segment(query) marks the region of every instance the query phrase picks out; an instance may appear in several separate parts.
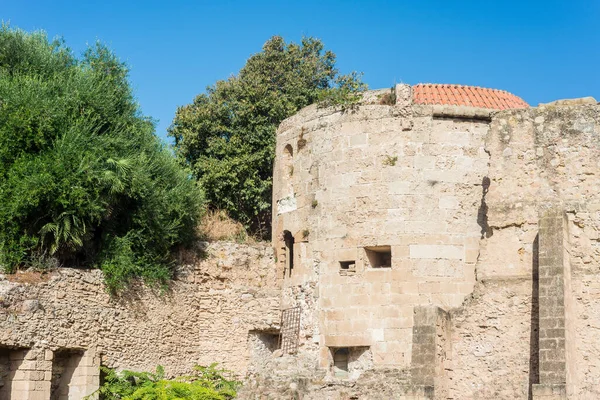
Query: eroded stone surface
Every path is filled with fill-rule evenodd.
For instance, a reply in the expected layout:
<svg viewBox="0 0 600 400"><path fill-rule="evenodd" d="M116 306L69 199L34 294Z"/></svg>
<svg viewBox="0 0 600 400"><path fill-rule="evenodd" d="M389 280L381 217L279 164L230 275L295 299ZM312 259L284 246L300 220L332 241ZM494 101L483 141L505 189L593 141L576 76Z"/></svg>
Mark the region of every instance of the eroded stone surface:
<svg viewBox="0 0 600 400"><path fill-rule="evenodd" d="M1 280L3 305L0 309L0 345L18 348L42 347L53 350L97 348L102 357L102 364L112 367L139 370L154 370L157 365L163 365L169 375L189 373L195 364L208 365L214 362L243 376L248 368L249 359L248 332L254 330L273 330L279 327L280 310L278 283L281 278L274 273L272 251L264 245L247 246L230 243L220 243L203 246L196 256L206 253L205 260L192 256L180 269L179 276L163 295L139 284L116 298L111 298L103 285L101 272L97 270L60 269L52 272L47 282L32 284L20 284Z"/></svg>
<svg viewBox="0 0 600 400"><path fill-rule="evenodd" d="M279 128L274 178L273 252L262 246L211 244L207 260L183 263L178 279L162 298L143 286L116 300L105 294L99 271L58 270L47 280L29 284L1 280L0 284L0 381L6 381L1 365L10 365L9 350L28 348L52 362L53 351L69 347L93 349L107 366L148 370L161 363L169 373L186 373L193 364L218 361L247 379L240 398L259 399L595 399L600 397L600 270L600 144L600 107L595 104L564 102L534 108L502 111L411 105L409 86L398 86L394 105L380 105L378 99L389 91L374 92L364 106L343 112L311 106L283 122ZM299 306L298 348L288 352L276 350L282 310ZM347 372L344 359L333 356L337 348L348 349Z"/></svg>
<svg viewBox="0 0 600 400"><path fill-rule="evenodd" d="M309 283L318 289L318 300L306 314L319 324L305 326L297 359L313 359L326 382L331 373L330 348L368 346L373 354L373 370L383 371L382 382L399 388L392 398L416 398L399 387L400 382L425 383L435 369L431 391L422 385L422 395L429 398L478 399L551 398L597 398L599 388L593 377L600 358L594 303L597 262L598 221L600 108L593 101L561 102L536 108L493 112L451 108L409 106L397 100L401 107L365 106L350 114L308 108L283 123L278 134L278 148L293 144L300 133L306 142L293 158L294 176L283 176L275 163L274 200L286 194L280 188L293 186L299 209L274 217L274 246L279 255L285 250L279 238L282 231L311 231L310 241L301 244L304 257L295 258L293 276L285 275L283 303L297 304L294 288ZM432 338L424 348L414 333L423 330L416 325L413 311L424 306L447 310L450 328L440 331L441 343L452 343L443 353L415 353L415 349L436 348ZM327 398L376 398L360 377L354 383L354 395L328 388ZM391 268L375 268L367 249L391 249ZM560 222L542 230L540 223L549 210L556 210ZM341 262L355 261L352 272L340 270ZM416 367L424 358L429 360L429 366ZM283 381L291 379L291 375L280 370ZM304 392L318 390L308 385Z"/></svg>

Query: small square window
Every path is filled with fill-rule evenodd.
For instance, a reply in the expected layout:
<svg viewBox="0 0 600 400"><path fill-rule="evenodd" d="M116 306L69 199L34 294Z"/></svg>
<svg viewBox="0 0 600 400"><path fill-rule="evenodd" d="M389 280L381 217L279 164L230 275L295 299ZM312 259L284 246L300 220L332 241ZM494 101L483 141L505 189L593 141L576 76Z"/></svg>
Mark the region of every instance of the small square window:
<svg viewBox="0 0 600 400"><path fill-rule="evenodd" d="M365 247L366 254L371 268L391 268L392 259L391 248L390 246L375 246L371 247Z"/></svg>
<svg viewBox="0 0 600 400"><path fill-rule="evenodd" d="M331 357L330 360L330 372L332 377L345 380L349 379L354 380L358 379L363 372L372 369L372 354L369 347L365 346L361 346L359 347L329 347Z"/></svg>
<svg viewBox="0 0 600 400"><path fill-rule="evenodd" d="M276 350L280 348L280 332L269 330L265 331L257 330L253 330L249 332L250 353L251 357L257 360L261 359L263 360L273 353Z"/></svg>
<svg viewBox="0 0 600 400"><path fill-rule="evenodd" d="M351 261L340 261L340 269L343 270L351 271L355 270L355 261L353 260Z"/></svg>

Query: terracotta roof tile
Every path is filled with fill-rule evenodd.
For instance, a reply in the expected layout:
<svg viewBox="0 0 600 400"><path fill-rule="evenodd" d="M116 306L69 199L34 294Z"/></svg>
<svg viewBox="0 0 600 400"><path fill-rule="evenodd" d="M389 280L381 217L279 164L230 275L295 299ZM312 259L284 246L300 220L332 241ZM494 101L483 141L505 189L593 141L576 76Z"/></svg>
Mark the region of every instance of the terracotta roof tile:
<svg viewBox="0 0 600 400"><path fill-rule="evenodd" d="M500 110L515 108L526 108L530 106L519 97L505 91L471 86L439 84L419 84L412 87L413 93L413 103L427 105L448 105L467 106L485 108Z"/></svg>

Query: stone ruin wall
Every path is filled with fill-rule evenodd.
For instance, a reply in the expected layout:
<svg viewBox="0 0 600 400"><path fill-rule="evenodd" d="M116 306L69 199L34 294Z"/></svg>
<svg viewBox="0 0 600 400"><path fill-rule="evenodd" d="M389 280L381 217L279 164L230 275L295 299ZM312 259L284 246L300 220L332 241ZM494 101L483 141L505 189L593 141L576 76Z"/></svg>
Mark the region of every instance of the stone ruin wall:
<svg viewBox="0 0 600 400"><path fill-rule="evenodd" d="M493 251L498 255L495 269L488 262L482 263L482 270L495 277L501 276L502 256L525 250L523 263L511 262L507 266L515 266L504 280L522 281L529 285L530 325L529 358L529 374L534 383L542 384L532 389L534 397L550 396L549 387L559 396L564 390L571 399L592 399L600 397L600 386L598 366L600 362L600 337L597 328L600 319L597 288L600 277L598 247L600 215L600 145L600 107L595 105L581 106L562 106L548 105L524 111L503 112L494 118L486 145L492 155L490 175L493 181L486 199L489 207L488 220L495 232L508 231L504 236L507 240L500 242L492 249L491 242L487 245L489 255ZM512 327L507 323L499 332L506 332ZM509 357L496 357L506 363ZM527 349L523 343L521 350L526 354ZM523 326L528 321L521 316Z"/></svg>
<svg viewBox="0 0 600 400"><path fill-rule="evenodd" d="M288 252L283 234L286 230L294 236L293 271L284 278L284 304L306 306L305 296L312 293L313 306L303 310L309 322L302 328L300 350L279 382L271 375L266 386L255 382L257 393L302 393L305 399L338 398L558 399L563 398L592 399L600 397L600 347L598 293L599 288L600 194L599 166L600 106L562 104L499 112L453 107L411 105L400 98L395 106L365 105L346 113L309 108L284 122L279 129L274 179L274 244L281 270L289 269ZM331 350L337 347L365 348L373 359L370 369L353 382L336 379L332 372ZM370 269L364 247L390 245L393 261L390 269ZM317 364L313 379L297 370L294 363ZM435 309L447 314L448 324L430 318ZM340 261L355 260L355 271L340 270ZM274 361L277 371L285 371L285 361Z"/></svg>
<svg viewBox="0 0 600 400"><path fill-rule="evenodd" d="M206 260L183 258L179 277L163 297L142 286L114 300L105 292L99 271L58 270L37 283L16 282L21 274L0 280L0 398L48 400L51 391L59 392L67 385L70 398L78 398L98 386L98 365L146 371L164 364L169 375L187 373L193 365L216 362L248 379L240 398L269 399L593 399L600 398L600 272L600 173L600 107L595 105L554 105L493 113L480 109L412 105L406 96L407 86L398 86L396 105L367 104L347 113L309 107L280 125L274 176L273 248L217 243L208 246ZM294 355L275 350L281 310L297 306L301 309L299 346ZM390 268L374 268L365 247L378 250L388 245L392 256ZM333 348L349 348L347 377L335 377ZM291 253L282 235L287 230L294 239ZM352 268L342 269L339 261L354 261Z"/></svg>
<svg viewBox="0 0 600 400"><path fill-rule="evenodd" d="M274 263L271 249L265 245L239 245L232 243L199 244L196 254L186 253L176 279L165 294L161 294L140 285L116 298L111 298L103 285L101 271L94 270L59 269L45 276L28 273L0 277L0 398L43 400L64 398L57 395L63 390L65 399L80 399L97 388L99 383L99 365L141 371L154 371L157 365L163 365L168 376L189 374L195 364L208 365L215 362L243 377L247 372L252 359L268 344L263 337L279 327L280 315L279 286L280 280L272 267Z"/></svg>
<svg viewBox="0 0 600 400"><path fill-rule="evenodd" d="M289 231L294 237L294 259L292 275L287 270L283 303L295 304L295 292L310 293L311 288L319 287L312 308L300 303L312 324L302 327L302 355L310 354L324 370L331 364L331 347L367 347L374 368L411 368L415 307L426 305L449 309L458 307L473 290L483 221L476 216L480 213L484 179L487 175L489 158L483 143L489 127L489 120L461 119L443 115L433 117L433 107L413 107L407 103L394 106L362 105L357 110L344 113L308 108L283 123L280 127L274 176L274 244L282 270L288 263L282 232ZM391 268L372 268L365 247L377 249L388 245L392 255ZM340 270L340 261L352 261L354 269Z"/></svg>

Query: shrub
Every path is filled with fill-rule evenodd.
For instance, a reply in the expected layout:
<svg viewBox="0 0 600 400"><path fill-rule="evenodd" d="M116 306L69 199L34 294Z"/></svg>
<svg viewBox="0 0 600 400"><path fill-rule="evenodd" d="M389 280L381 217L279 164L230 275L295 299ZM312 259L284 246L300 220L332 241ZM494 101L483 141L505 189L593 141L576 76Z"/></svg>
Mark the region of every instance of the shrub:
<svg viewBox="0 0 600 400"><path fill-rule="evenodd" d="M396 96L395 89L396 88L392 87L389 92L379 96L381 106L382 105L390 105L392 106L396 104Z"/></svg>
<svg viewBox="0 0 600 400"><path fill-rule="evenodd" d="M398 160L398 156L395 156L385 155L383 160L382 163L385 166L395 166Z"/></svg>
<svg viewBox="0 0 600 400"><path fill-rule="evenodd" d="M244 227L242 224L230 218L224 210L210 210L206 212L201 221L199 229L199 235L201 239L209 241L224 241L247 242L251 240L252 238L248 236Z"/></svg>
<svg viewBox="0 0 600 400"><path fill-rule="evenodd" d="M212 364L208 367L196 366L193 375L169 379L165 378L163 367L158 366L155 373L143 372L123 371L119 373L106 367L101 367L104 377L104 382L98 391L85 399L92 399L96 395L105 400L228 400L236 397L237 389L241 386L240 382L230 377L231 372L216 368L217 364Z"/></svg>
<svg viewBox="0 0 600 400"><path fill-rule="evenodd" d="M172 249L192 240L202 205L202 195L190 174L180 167L169 150L156 138L152 121L141 114L127 79L128 70L109 49L99 43L88 49L81 58L76 58L61 40L49 41L43 32L28 33L1 25L0 34L0 265L7 273L23 267L64 266L98 267L103 270L110 290L122 289L132 277L141 277L150 282L164 283L171 277Z"/></svg>

